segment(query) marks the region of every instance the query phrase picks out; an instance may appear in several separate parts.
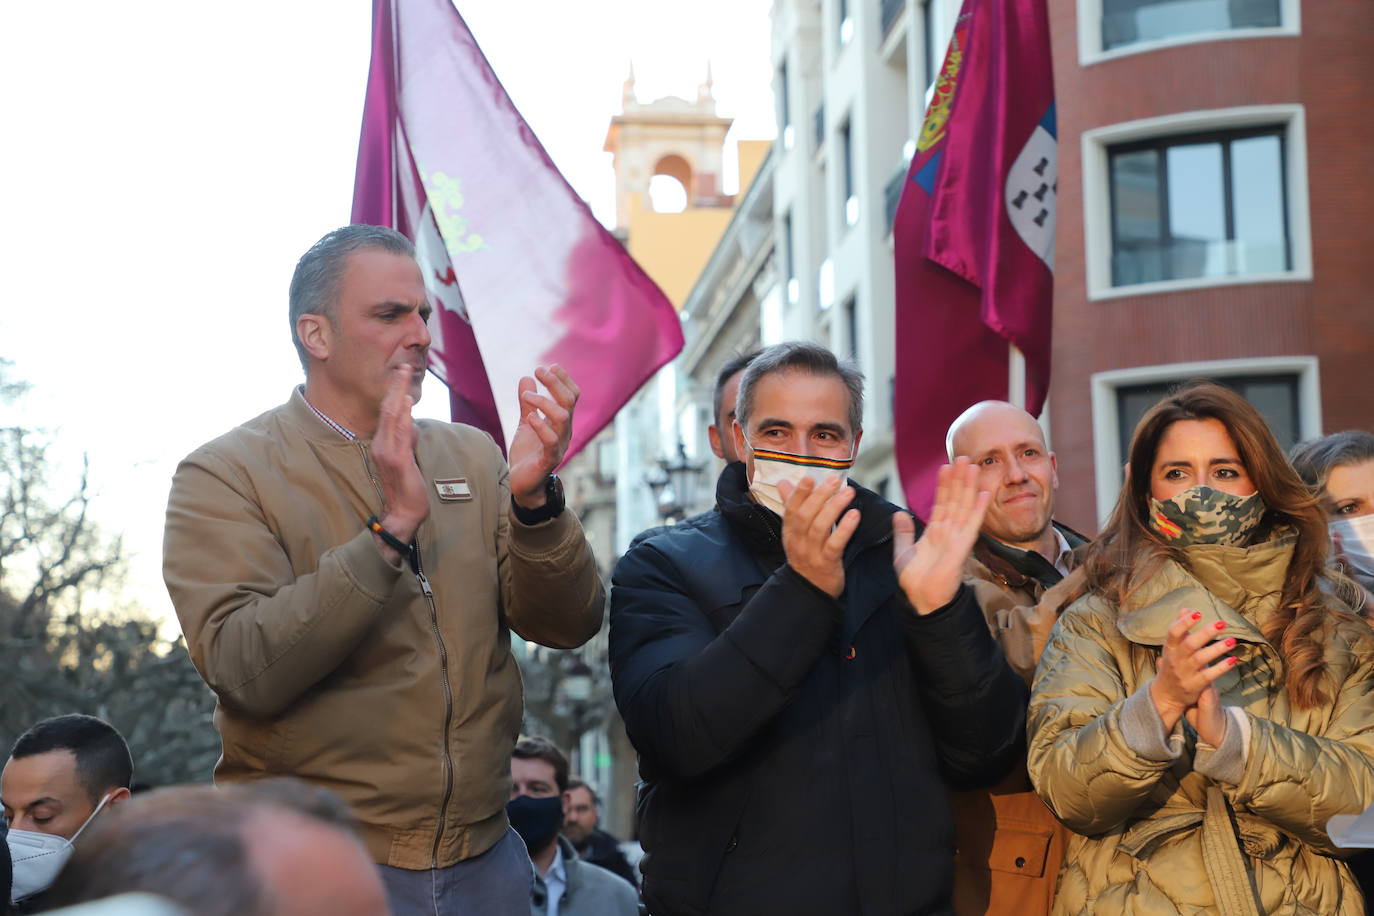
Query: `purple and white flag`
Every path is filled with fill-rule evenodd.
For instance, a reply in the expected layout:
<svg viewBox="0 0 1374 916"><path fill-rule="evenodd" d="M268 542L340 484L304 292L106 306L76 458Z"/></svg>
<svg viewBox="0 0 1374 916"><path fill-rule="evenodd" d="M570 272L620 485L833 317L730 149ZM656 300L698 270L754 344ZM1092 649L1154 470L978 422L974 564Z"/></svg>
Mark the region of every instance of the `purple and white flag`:
<svg viewBox="0 0 1374 916"><path fill-rule="evenodd" d="M917 149L894 219L897 360L894 411L896 456L909 506L924 518L931 507L939 468L946 463L945 431L962 411L979 400L1009 398L1009 344L1024 353L1026 369L1026 410L1039 415L1049 389L1053 300L1058 155L1054 85L1046 0L964 0L918 139Z"/></svg>
<svg viewBox="0 0 1374 916"><path fill-rule="evenodd" d="M424 279L436 306L432 322L431 368L451 389L453 419L486 429L505 448L518 427L518 380L539 365L556 362L565 367L581 389L569 458L597 434L652 373L679 353L683 341L679 319L670 302L567 184L512 103L450 0L374 0L372 56L355 181L352 222L392 226L415 241Z"/></svg>

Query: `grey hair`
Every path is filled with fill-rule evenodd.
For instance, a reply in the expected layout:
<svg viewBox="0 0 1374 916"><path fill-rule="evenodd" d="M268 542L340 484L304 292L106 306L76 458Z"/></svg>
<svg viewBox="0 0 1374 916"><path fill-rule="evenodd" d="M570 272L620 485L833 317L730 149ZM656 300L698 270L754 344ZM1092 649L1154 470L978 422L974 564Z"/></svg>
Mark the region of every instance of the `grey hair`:
<svg viewBox="0 0 1374 916"><path fill-rule="evenodd" d="M1290 459L1295 469L1307 485L1319 493L1325 489L1330 472L1333 468L1374 460L1374 434L1363 430L1347 430L1295 445L1290 452Z"/></svg>
<svg viewBox="0 0 1374 916"><path fill-rule="evenodd" d="M340 284L349 256L357 250L376 249L415 258L414 244L398 231L387 227L362 224L355 224L333 230L321 238L299 259L292 276L289 292L289 317L292 340L303 368L309 370L308 354L301 341L297 329L298 318L306 314L324 315L332 324L336 321L336 305Z"/></svg>
<svg viewBox="0 0 1374 916"><path fill-rule="evenodd" d="M852 362L839 360L828 348L808 342L793 341L777 344L763 350L748 363L740 382L736 411L736 419L744 429L753 410L753 401L757 384L765 376L773 373L795 371L821 376L832 376L843 382L849 394L849 422L851 436L862 431L864 375Z"/></svg>

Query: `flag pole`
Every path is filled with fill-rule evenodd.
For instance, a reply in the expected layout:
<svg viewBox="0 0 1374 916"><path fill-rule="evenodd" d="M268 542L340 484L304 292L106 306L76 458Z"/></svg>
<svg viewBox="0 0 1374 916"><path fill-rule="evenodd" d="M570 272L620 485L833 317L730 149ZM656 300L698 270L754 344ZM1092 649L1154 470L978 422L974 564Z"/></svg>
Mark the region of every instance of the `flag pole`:
<svg viewBox="0 0 1374 916"><path fill-rule="evenodd" d="M1009 344L1008 388L1008 402L1024 409L1026 405L1026 368L1025 355L1013 344Z"/></svg>

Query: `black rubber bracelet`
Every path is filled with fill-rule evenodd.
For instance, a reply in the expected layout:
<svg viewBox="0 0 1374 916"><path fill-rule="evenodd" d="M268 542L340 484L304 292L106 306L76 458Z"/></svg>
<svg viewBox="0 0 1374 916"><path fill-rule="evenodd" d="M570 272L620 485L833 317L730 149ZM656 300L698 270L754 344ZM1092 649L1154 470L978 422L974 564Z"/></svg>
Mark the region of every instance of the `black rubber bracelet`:
<svg viewBox="0 0 1374 916"><path fill-rule="evenodd" d="M366 527L380 538L385 544L393 549L404 558L410 558L413 549L383 527L379 519L374 515L369 517L366 523Z"/></svg>

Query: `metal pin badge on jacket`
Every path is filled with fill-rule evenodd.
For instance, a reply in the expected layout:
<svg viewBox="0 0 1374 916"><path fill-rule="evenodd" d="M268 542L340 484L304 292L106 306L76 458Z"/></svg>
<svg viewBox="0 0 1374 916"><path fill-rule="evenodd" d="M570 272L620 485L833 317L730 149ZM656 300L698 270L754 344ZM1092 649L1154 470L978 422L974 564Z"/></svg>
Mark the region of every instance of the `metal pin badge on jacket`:
<svg viewBox="0 0 1374 916"><path fill-rule="evenodd" d="M451 479L437 479L433 481L439 497L442 501L463 501L472 499L472 492L466 478L453 478Z"/></svg>

